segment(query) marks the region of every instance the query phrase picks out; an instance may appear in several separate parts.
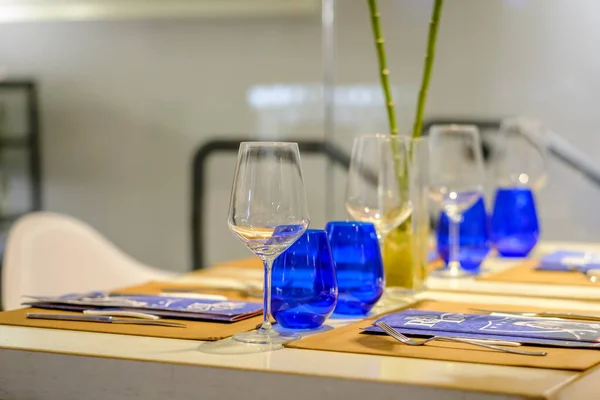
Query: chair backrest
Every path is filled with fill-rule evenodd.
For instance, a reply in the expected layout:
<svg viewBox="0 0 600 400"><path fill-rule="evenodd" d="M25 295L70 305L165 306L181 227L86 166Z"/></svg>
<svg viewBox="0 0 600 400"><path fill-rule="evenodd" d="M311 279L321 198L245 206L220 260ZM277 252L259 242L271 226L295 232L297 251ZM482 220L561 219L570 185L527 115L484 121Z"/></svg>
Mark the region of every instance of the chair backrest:
<svg viewBox="0 0 600 400"><path fill-rule="evenodd" d="M19 308L23 295L55 295L96 290L110 290L151 280L162 280L171 278L174 274L145 266L124 253L88 225L74 218L48 212L36 212L24 216L10 229L5 250L2 274L2 303L5 310Z"/></svg>

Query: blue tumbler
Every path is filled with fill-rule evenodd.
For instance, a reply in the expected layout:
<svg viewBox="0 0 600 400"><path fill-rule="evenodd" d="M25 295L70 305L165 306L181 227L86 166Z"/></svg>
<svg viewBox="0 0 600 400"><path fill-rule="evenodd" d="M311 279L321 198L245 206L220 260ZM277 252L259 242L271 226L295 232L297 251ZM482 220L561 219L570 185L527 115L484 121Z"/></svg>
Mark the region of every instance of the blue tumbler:
<svg viewBox="0 0 600 400"><path fill-rule="evenodd" d="M490 249L489 236L489 219L486 211L483 196L474 205L463 213L463 219L460 224L459 231L459 239L460 247L459 258L462 269L473 273L477 273L481 264L486 257ZM449 220L447 214L441 211L437 227L437 249L440 256L447 264L449 257Z"/></svg>
<svg viewBox="0 0 600 400"><path fill-rule="evenodd" d="M336 305L338 294L338 289L330 245L325 231L309 229L291 246L274 261L272 272L272 291L271 302L272 314L278 324L285 328L292 329L318 329L332 313Z"/></svg>
<svg viewBox="0 0 600 400"><path fill-rule="evenodd" d="M498 188L496 194L494 207L491 224L492 225L491 234L492 240L499 254L505 257L526 257L537 243L540 231L534 196L532 190L527 187L515 187L511 188Z"/></svg>
<svg viewBox="0 0 600 400"><path fill-rule="evenodd" d="M326 229L330 243L335 264L339 293L338 302L335 310L336 314L366 315L382 296L385 285L383 265L377 236L374 225L370 223L350 221L352 222L328 222Z"/></svg>

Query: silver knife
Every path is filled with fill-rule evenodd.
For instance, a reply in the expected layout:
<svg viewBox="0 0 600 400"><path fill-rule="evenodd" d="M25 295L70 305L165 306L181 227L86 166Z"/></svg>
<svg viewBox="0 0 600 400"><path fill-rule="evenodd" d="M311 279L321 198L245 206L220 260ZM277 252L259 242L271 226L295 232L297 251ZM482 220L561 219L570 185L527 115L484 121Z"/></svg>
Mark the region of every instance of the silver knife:
<svg viewBox="0 0 600 400"><path fill-rule="evenodd" d="M150 325L161 326L185 328L187 325L182 323L157 320L131 319L120 318L109 316L83 315L61 314L35 313L27 313L26 316L30 319L64 320L69 321L94 322L124 324Z"/></svg>
<svg viewBox="0 0 600 400"><path fill-rule="evenodd" d="M457 339L466 340L477 343L509 347L520 347L522 344L519 342L511 341L507 341L488 339L478 339L459 337L454 337ZM438 340L444 340L441 336Z"/></svg>
<svg viewBox="0 0 600 400"><path fill-rule="evenodd" d="M573 313L567 312L549 311L537 312L517 312L513 311L493 310L480 309L470 308L472 310L489 314L494 313L506 314L519 316L530 317L541 317L560 318L578 320L596 321L600 321L600 315L584 314Z"/></svg>

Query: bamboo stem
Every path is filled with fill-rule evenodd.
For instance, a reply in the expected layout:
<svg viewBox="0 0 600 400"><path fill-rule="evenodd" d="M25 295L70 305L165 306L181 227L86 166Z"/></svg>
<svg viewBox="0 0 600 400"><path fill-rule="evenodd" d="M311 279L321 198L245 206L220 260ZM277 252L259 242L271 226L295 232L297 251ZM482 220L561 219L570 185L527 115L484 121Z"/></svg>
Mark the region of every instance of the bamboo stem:
<svg viewBox="0 0 600 400"><path fill-rule="evenodd" d="M413 129L412 137L415 138L420 136L422 132L424 111L431 74L435 56L435 49L437 37L437 33L444 0L435 0L429 27L428 41L423 73Z"/></svg>
<svg viewBox="0 0 600 400"><path fill-rule="evenodd" d="M380 20L380 16L377 4L377 0L368 0L371 17L372 28L375 41L379 65L381 83L384 94L390 131L391 135L397 135L398 131L396 122L395 107L392 96L389 79L390 70L387 67L385 47L385 42L381 31Z"/></svg>

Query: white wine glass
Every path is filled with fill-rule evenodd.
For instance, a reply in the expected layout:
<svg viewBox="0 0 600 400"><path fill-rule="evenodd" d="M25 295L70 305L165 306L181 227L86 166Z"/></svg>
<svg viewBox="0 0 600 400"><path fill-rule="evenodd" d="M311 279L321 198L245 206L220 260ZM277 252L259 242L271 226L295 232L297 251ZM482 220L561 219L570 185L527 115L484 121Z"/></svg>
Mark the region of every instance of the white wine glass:
<svg viewBox="0 0 600 400"><path fill-rule="evenodd" d="M437 272L438 275L446 277L462 277L471 275L460 266L460 241L459 230L464 212L474 205L483 194L485 182L485 176L480 135L477 127L470 125L445 125L441 126L433 126L429 131L430 160L429 197L438 204L449 218L449 255L448 268Z"/></svg>
<svg viewBox="0 0 600 400"><path fill-rule="evenodd" d="M528 187L535 191L542 189L547 183L547 156L546 129L540 121L524 117L502 119L500 130L496 136L496 182L497 186L503 188Z"/></svg>
<svg viewBox="0 0 600 400"><path fill-rule="evenodd" d="M381 249L386 235L397 227L409 217L412 211L412 204L410 200L410 184L408 170L408 155L410 139L402 136L384 134L360 135L354 140L349 171L345 202L346 209L353 218L359 221L374 223Z"/></svg>
<svg viewBox="0 0 600 400"><path fill-rule="evenodd" d="M292 333L283 335L274 330L271 324L271 275L273 261L299 238L306 230L309 224L309 219L299 151L297 143L275 142L242 142L240 146L231 196L228 220L228 226L235 236L264 262L264 294L263 323L257 331L239 333L233 336L236 341L266 345L278 345L295 339L299 336Z"/></svg>

